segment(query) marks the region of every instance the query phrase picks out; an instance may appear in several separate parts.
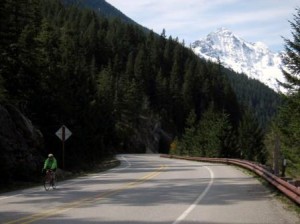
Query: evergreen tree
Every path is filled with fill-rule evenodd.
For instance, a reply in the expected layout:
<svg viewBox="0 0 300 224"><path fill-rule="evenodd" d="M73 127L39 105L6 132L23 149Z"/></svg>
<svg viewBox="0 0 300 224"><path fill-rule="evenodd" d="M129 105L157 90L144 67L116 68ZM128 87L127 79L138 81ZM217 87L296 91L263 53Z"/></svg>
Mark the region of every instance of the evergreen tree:
<svg viewBox="0 0 300 224"><path fill-rule="evenodd" d="M179 150L179 154L182 155L193 156L198 155L199 148L198 150L197 146L200 144L197 144L197 135L196 137L197 131L197 119L195 111L192 110L189 115L187 119L185 129L184 134L180 142L181 143L177 142L177 146Z"/></svg>
<svg viewBox="0 0 300 224"><path fill-rule="evenodd" d="M146 63L147 59L146 54L144 47L141 47L139 50L137 55L135 59L134 67L134 71L135 79L136 79L138 83L140 83L142 87L146 87L147 76L146 71L147 73Z"/></svg>
<svg viewBox="0 0 300 224"><path fill-rule="evenodd" d="M264 134L257 121L254 115L248 110L247 109L244 113L242 120L239 127L239 143L241 158L248 160L261 162L259 163L265 163L266 161L266 151L264 143Z"/></svg>
<svg viewBox="0 0 300 224"><path fill-rule="evenodd" d="M276 126L271 129L271 132L275 131L280 138L281 146L282 153L284 158L288 159L289 162L288 167L288 173L294 176L299 176L300 166L300 161L299 157L300 151L300 142L299 138L300 134L300 81L299 77L300 71L300 8L297 8L294 17L294 21L290 23L292 30L292 40L285 39L285 55L283 59L283 62L285 66L285 69L283 69L283 73L286 79L286 83L281 83L282 86L286 87L289 92L285 98L285 101L283 105L279 110L279 114L275 120Z"/></svg>
<svg viewBox="0 0 300 224"><path fill-rule="evenodd" d="M0 76L0 103L5 101L6 98L5 93L6 92L4 87L3 84L3 79L1 75Z"/></svg>
<svg viewBox="0 0 300 224"><path fill-rule="evenodd" d="M225 130L227 127L228 123L227 116L224 114L214 111L214 107L212 104L208 109L203 115L199 122L198 131L197 135L200 140L198 144L200 151L200 152L202 156L211 157L219 157L221 156L221 152L225 150L222 149L223 142L221 141L226 138L224 138Z"/></svg>
<svg viewBox="0 0 300 224"><path fill-rule="evenodd" d="M198 84L197 76L196 76L194 71L194 67L192 63L188 63L185 74L184 75L184 81L182 90L183 94L183 99L187 108L193 108L194 106L194 101L197 97L197 93L198 91L196 85Z"/></svg>
<svg viewBox="0 0 300 224"><path fill-rule="evenodd" d="M165 112L171 110L171 103L168 97L169 95L169 82L168 80L163 73L162 69L159 69L158 75L156 77L156 88L157 92L156 94L158 99L157 100L157 107L156 109L160 114L163 109Z"/></svg>
<svg viewBox="0 0 300 224"><path fill-rule="evenodd" d="M35 68L37 67L36 60L37 58L35 50L36 45L35 37L39 28L39 9L37 5L37 1L32 1L24 0L20 1L8 0L1 3L1 9L5 15L1 19L1 26L0 35L1 39L0 54L1 61L0 70L3 81L9 97L22 106L23 111L25 110L34 90L39 86L39 75Z"/></svg>
<svg viewBox="0 0 300 224"><path fill-rule="evenodd" d="M280 83L289 90L299 92L300 88L300 77L299 79L300 71L300 62L299 64L300 58L300 8L296 8L296 13L294 16L294 21L290 23L292 30L293 28L292 36L293 40L290 40L285 38L285 53L283 58L283 62L286 68L282 70L284 75L286 79L286 83Z"/></svg>
<svg viewBox="0 0 300 224"><path fill-rule="evenodd" d="M186 122L186 127L183 135L181 140L177 142L178 150L181 155L199 156L210 157L220 157L224 156L229 157L234 157L236 154L237 144L236 139L233 133L231 125L227 115L223 113L219 113L213 110L213 104L202 116L200 120L198 120L195 111L190 112Z"/></svg>
<svg viewBox="0 0 300 224"><path fill-rule="evenodd" d="M134 57L133 52L130 52L130 55L129 53L126 65L126 70L125 74L129 80L133 80L134 74Z"/></svg>

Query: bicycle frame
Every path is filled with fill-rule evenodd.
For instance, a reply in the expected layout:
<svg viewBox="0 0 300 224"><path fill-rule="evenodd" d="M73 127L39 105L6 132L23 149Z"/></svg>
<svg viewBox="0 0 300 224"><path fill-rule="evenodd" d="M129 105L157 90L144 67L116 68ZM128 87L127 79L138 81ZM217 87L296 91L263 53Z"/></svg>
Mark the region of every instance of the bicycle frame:
<svg viewBox="0 0 300 224"><path fill-rule="evenodd" d="M54 175L55 175L53 171L51 170L46 170L46 173L44 179L44 187L46 191L50 190L51 186L54 190L56 187L56 182L55 178L56 179Z"/></svg>

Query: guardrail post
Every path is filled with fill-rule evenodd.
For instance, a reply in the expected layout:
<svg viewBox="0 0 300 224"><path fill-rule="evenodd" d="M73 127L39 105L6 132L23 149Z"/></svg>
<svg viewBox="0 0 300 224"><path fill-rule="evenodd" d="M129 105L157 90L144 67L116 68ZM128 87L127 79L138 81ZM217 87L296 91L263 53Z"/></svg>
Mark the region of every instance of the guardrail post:
<svg viewBox="0 0 300 224"><path fill-rule="evenodd" d="M279 157L280 147L280 143L278 135L276 135L275 144L273 155L273 167L274 173L277 177L279 173Z"/></svg>
<svg viewBox="0 0 300 224"><path fill-rule="evenodd" d="M285 177L285 172L287 164L287 160L285 159L283 159L282 162L282 177Z"/></svg>

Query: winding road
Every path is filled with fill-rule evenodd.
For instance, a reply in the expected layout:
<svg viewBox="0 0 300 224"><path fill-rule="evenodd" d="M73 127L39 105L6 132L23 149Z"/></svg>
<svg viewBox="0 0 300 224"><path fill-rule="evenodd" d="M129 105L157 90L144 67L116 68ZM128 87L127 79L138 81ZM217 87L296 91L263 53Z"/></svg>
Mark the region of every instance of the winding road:
<svg viewBox="0 0 300 224"><path fill-rule="evenodd" d="M42 186L4 194L0 194L0 223L38 223L45 224L68 223L77 224L82 223L131 224L143 223L152 224L194 224L198 223L213 224L300 224L299 216L285 209L283 205L256 179L233 166L162 158L158 155L118 155L118 159L122 161L120 166L105 172L90 175L75 179L59 182L56 190L45 191Z"/></svg>

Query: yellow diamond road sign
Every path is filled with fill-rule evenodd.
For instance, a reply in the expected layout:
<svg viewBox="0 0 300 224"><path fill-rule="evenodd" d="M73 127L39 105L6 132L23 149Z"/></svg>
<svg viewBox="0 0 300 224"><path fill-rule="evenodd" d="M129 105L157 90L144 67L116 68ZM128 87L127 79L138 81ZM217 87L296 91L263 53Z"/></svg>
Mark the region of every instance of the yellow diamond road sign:
<svg viewBox="0 0 300 224"><path fill-rule="evenodd" d="M67 140L72 134L72 133L65 125L61 125L63 126L55 133L58 138L59 138L63 141Z"/></svg>

